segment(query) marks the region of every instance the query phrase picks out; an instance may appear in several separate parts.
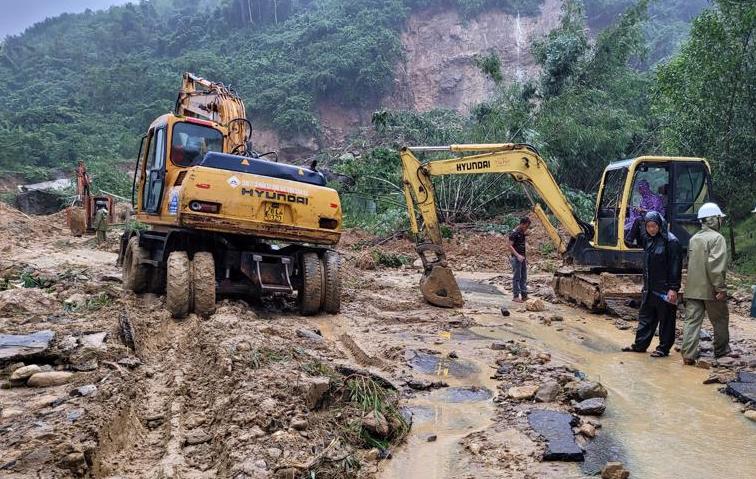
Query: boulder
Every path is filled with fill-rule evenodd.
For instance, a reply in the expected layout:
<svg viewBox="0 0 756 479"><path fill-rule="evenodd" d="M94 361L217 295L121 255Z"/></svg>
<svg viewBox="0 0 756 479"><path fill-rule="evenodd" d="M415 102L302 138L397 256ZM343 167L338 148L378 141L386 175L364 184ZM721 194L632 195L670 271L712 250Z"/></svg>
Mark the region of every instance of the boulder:
<svg viewBox="0 0 756 479"><path fill-rule="evenodd" d="M606 398L608 394L605 388L600 383L596 382L583 380L584 381L573 381L565 385L565 390L569 398L573 399L584 400L594 398Z"/></svg>
<svg viewBox="0 0 756 479"><path fill-rule="evenodd" d="M13 371L10 376L10 380L13 382L25 380L34 374L42 372L42 368L36 364L32 364L32 365L21 367Z"/></svg>
<svg viewBox="0 0 756 479"><path fill-rule="evenodd" d="M557 398L559 394L561 389L558 382L554 381L549 381L540 385L536 393L535 397L536 401L541 402L553 402Z"/></svg>
<svg viewBox="0 0 756 479"><path fill-rule="evenodd" d="M585 415L601 416L605 412L606 406L605 400L602 398L591 398L580 402L575 405L576 411L578 414Z"/></svg>
<svg viewBox="0 0 756 479"><path fill-rule="evenodd" d="M72 396L81 396L83 397L92 395L96 393L97 387L93 384L89 384L73 389L69 394Z"/></svg>
<svg viewBox="0 0 756 479"><path fill-rule="evenodd" d="M581 425L578 432L584 436L588 438L593 438L596 434L596 430L594 426L588 423L584 423L586 424Z"/></svg>
<svg viewBox="0 0 756 479"><path fill-rule="evenodd" d="M495 350L506 350L508 345L504 342L496 341L491 344L490 349Z"/></svg>
<svg viewBox="0 0 756 479"><path fill-rule="evenodd" d="M41 372L33 375L27 380L27 385L33 387L45 387L56 386L64 384L71 380L73 373L62 371L56 371L52 372Z"/></svg>
<svg viewBox="0 0 756 479"><path fill-rule="evenodd" d="M525 400L532 399L536 394L539 389L539 385L528 385L522 386L512 387L507 390L507 396L512 399L519 400Z"/></svg>

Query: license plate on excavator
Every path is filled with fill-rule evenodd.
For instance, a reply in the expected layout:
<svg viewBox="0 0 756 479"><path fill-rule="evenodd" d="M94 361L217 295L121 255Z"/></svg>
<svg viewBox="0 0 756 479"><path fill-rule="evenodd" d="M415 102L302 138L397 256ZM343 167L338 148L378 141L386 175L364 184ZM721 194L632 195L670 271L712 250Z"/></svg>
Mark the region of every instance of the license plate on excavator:
<svg viewBox="0 0 756 479"><path fill-rule="evenodd" d="M275 203L265 205L264 216L265 220L268 221L279 223L283 221L283 211L280 204Z"/></svg>

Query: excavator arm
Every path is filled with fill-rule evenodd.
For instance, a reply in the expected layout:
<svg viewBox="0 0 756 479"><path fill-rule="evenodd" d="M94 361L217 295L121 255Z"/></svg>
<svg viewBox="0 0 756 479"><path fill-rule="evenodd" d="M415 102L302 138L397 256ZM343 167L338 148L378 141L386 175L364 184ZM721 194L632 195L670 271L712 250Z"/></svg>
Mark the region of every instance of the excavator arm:
<svg viewBox="0 0 756 479"><path fill-rule="evenodd" d="M229 152L236 154L245 154L249 148L248 144L251 133L251 123L247 120L244 103L237 93L224 84L210 81L187 72L183 75L181 88L176 101L175 114L190 117L209 120L224 126L228 129Z"/></svg>
<svg viewBox="0 0 756 479"><path fill-rule="evenodd" d="M432 178L436 176L474 174L508 174L526 187L526 191L534 190L573 239L587 232L587 227L576 218L569 203L554 179L545 162L531 146L519 144L470 144L462 145L419 147L406 147L401 150L404 195L407 203L411 229L420 242L417 250L423 263L424 273L421 282L421 290L427 302L444 307L457 307L463 304L462 296L453 274L447 264L442 242ZM540 205L533 202L535 214L543 224L548 234L561 254L567 250L562 239ZM464 154L454 158L423 163L419 161L413 152L431 152L446 151ZM416 207L423 221L422 229L417 223Z"/></svg>

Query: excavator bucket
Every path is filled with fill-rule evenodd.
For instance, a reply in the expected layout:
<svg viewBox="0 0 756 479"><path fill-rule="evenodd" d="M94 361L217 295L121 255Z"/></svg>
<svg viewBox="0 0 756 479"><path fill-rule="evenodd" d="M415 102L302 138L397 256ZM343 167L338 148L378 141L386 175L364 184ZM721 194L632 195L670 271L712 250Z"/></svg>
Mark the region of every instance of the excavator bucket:
<svg viewBox="0 0 756 479"><path fill-rule="evenodd" d="M423 264L424 271L420 283L420 289L426 301L436 306L450 308L463 306L464 302L461 291L451 270L446 263L445 254L440 246L432 244L422 244L417 247L417 251Z"/></svg>

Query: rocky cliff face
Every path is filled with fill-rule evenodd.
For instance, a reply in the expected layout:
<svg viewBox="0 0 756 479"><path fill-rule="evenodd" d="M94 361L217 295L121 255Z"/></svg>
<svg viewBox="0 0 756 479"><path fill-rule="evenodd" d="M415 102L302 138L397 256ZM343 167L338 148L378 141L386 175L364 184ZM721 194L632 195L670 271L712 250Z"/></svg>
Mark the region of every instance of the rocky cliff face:
<svg viewBox="0 0 756 479"><path fill-rule="evenodd" d="M350 107L322 101L317 107L324 137L319 141L313 138L280 139L272 130L258 130L254 136L259 150L277 150L285 160L303 160L324 147L339 147L355 129L369 125L372 112L379 108L426 111L436 108L448 108L464 113L493 93L494 83L479 70L474 57L494 52L500 58L505 81L523 80L536 74L537 70L529 50L533 40L546 34L558 24L562 0L544 0L539 15L528 17L508 14L497 10L486 12L473 19L463 19L455 10L433 9L415 12L409 18L401 36L406 58L396 66L393 92L377 104L366 107Z"/></svg>
<svg viewBox="0 0 756 479"><path fill-rule="evenodd" d="M465 20L454 10L416 12L411 16L402 35L402 41L406 54L406 60L397 66L394 93L382 103L390 108L426 111L436 108L448 108L464 112L491 95L494 85L475 64L475 56L493 52L500 58L505 81L523 80L535 74L537 69L529 52L530 45L533 40L546 34L558 24L562 0L545 0L538 16L529 17L512 15L499 11L489 11L473 19Z"/></svg>

